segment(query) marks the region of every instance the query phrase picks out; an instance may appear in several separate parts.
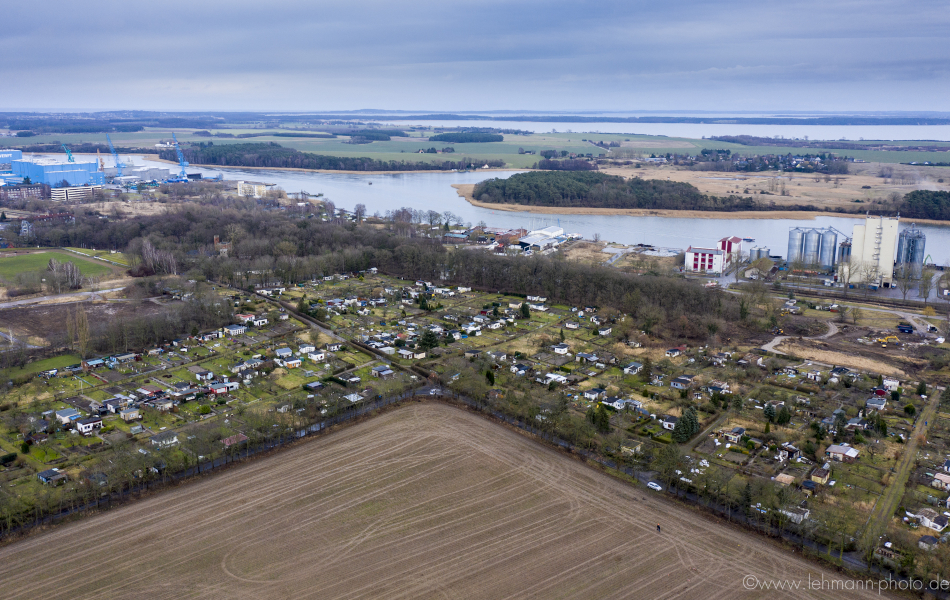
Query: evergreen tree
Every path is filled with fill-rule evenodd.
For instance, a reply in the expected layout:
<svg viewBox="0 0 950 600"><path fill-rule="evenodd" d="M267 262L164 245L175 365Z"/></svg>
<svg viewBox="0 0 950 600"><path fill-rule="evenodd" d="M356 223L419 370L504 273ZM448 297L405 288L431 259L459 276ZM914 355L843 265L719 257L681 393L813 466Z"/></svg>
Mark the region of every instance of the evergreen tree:
<svg viewBox="0 0 950 600"><path fill-rule="evenodd" d="M495 378L494 374L490 368L486 372L486 379L488 383L489 386L494 386L495 384Z"/></svg>
<svg viewBox="0 0 950 600"><path fill-rule="evenodd" d="M776 414L775 410L774 405L770 404L766 404L764 408L764 415L768 423L774 422Z"/></svg>
<svg viewBox="0 0 950 600"><path fill-rule="evenodd" d="M5 212L0 212L0 222L6 221L7 219Z"/></svg>
<svg viewBox="0 0 950 600"><path fill-rule="evenodd" d="M672 437L675 442L680 443L685 443L698 432L700 427L694 407L689 407L677 421L672 432Z"/></svg>
<svg viewBox="0 0 950 600"><path fill-rule="evenodd" d="M916 389L917 394L922 396L927 394L927 386L925 382L921 381L918 385ZM0 220L4 220L4 218L0 216Z"/></svg>
<svg viewBox="0 0 950 600"><path fill-rule="evenodd" d="M790 422L791 418L791 414L788 408L783 405L776 418L776 422L780 425L785 426Z"/></svg>
<svg viewBox="0 0 950 600"><path fill-rule="evenodd" d="M526 319L530 319L530 310L526 301L521 304L520 310L522 318Z"/></svg>
<svg viewBox="0 0 950 600"><path fill-rule="evenodd" d="M421 349L427 351L438 346L439 342L438 336L433 331L426 329L421 336L418 344Z"/></svg>
<svg viewBox="0 0 950 600"><path fill-rule="evenodd" d="M741 498L742 507L747 510L752 504L753 495L751 481L747 481L746 485L743 490Z"/></svg>

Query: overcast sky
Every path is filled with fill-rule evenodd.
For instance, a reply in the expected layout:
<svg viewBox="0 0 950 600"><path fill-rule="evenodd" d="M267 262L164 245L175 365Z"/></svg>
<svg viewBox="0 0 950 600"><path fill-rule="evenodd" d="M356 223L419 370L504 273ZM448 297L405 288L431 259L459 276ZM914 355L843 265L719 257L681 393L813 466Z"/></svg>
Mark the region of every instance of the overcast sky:
<svg viewBox="0 0 950 600"><path fill-rule="evenodd" d="M506 109L574 111L583 110L831 110L950 110L950 12L945 1L823 0L818 2L573 0L504 1L395 1L167 0L160 2L51 2L41 6L23 2L5 4L0 42L1 109L105 109L322 111L367 108L452 111Z"/></svg>

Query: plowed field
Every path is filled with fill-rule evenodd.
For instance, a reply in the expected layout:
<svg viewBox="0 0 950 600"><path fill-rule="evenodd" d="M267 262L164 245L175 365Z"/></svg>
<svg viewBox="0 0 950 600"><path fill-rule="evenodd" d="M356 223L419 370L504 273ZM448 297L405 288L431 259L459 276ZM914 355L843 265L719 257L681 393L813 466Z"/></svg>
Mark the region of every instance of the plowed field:
<svg viewBox="0 0 950 600"><path fill-rule="evenodd" d="M474 415L435 403L405 407L290 450L102 515L79 521L0 549L0 595L4 598L146 598L150 600L190 598L266 599L273 598L407 598L701 598L705 600L745 598L841 598L859 595L853 592L805 590L808 578L840 578L761 539L706 520L661 499L658 494L626 486ZM743 577L752 574L760 580L799 580L804 589L786 592L743 589Z"/></svg>

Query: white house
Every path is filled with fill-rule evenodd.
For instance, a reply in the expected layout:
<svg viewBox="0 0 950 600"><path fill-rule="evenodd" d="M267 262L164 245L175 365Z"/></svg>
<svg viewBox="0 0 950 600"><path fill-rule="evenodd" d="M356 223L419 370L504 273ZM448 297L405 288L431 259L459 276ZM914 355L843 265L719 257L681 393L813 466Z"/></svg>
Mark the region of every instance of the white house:
<svg viewBox="0 0 950 600"><path fill-rule="evenodd" d="M642 370L643 366L641 363L636 362L632 362L623 368L623 373L629 375L636 375Z"/></svg>
<svg viewBox="0 0 950 600"><path fill-rule="evenodd" d="M298 352L299 354L304 355L308 354L315 351L316 347L311 344L304 344L299 347Z"/></svg>
<svg viewBox="0 0 950 600"><path fill-rule="evenodd" d="M724 255L723 251L715 248L703 248L690 246L685 253L684 269L689 272L702 272L720 274L723 272L724 262Z"/></svg>
<svg viewBox="0 0 950 600"><path fill-rule="evenodd" d="M890 392L896 391L900 385L899 379L894 378L886 376L882 378L882 387Z"/></svg>
<svg viewBox="0 0 950 600"><path fill-rule="evenodd" d="M586 399L591 400L597 400L601 398L606 396L606 390L599 388L593 388L589 390L586 390L583 394Z"/></svg>
<svg viewBox="0 0 950 600"><path fill-rule="evenodd" d="M568 354L570 349L568 345L564 343L562 343L552 346L552 350L553 350L555 354L564 355Z"/></svg>
<svg viewBox="0 0 950 600"><path fill-rule="evenodd" d="M101 429L102 425L102 419L98 417L89 417L91 418L82 419L76 422L76 428L82 435L90 435L97 429Z"/></svg>
<svg viewBox="0 0 950 600"><path fill-rule="evenodd" d="M326 352L321 350L322 351L313 351L307 354L309 360L315 362L323 362L326 358Z"/></svg>

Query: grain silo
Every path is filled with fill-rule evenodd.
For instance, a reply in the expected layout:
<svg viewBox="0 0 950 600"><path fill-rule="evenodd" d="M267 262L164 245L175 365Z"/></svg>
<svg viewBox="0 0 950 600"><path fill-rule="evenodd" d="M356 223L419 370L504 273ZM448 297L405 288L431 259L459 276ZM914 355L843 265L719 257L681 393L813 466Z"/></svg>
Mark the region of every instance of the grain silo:
<svg viewBox="0 0 950 600"><path fill-rule="evenodd" d="M925 256L926 235L912 224L910 228L899 233L896 263L899 267L906 265L911 271L913 278L920 278Z"/></svg>
<svg viewBox="0 0 950 600"><path fill-rule="evenodd" d="M804 246L802 259L805 264L810 266L819 264L819 253L821 238L821 232L817 229L808 229L804 234Z"/></svg>
<svg viewBox="0 0 950 600"><path fill-rule="evenodd" d="M819 258L818 262L822 269L829 270L834 269L837 246L837 233L831 229L827 229L821 233L819 254Z"/></svg>
<svg viewBox="0 0 950 600"><path fill-rule="evenodd" d="M801 261L803 257L803 246L805 231L804 229L795 227L789 230L788 249L786 260L789 265Z"/></svg>

